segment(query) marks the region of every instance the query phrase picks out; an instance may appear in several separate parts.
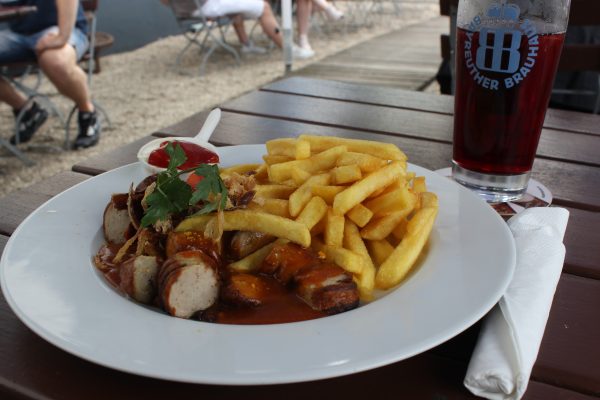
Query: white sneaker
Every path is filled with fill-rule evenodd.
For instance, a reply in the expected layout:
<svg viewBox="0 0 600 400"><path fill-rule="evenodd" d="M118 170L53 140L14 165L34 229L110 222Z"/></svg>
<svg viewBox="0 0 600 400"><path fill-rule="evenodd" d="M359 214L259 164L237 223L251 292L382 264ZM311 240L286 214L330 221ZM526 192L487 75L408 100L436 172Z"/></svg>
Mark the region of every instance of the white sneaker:
<svg viewBox="0 0 600 400"><path fill-rule="evenodd" d="M332 20L336 21L341 19L344 17L344 13L331 4L329 4L324 10L328 17Z"/></svg>
<svg viewBox="0 0 600 400"><path fill-rule="evenodd" d="M243 44L241 48L241 52L244 54L265 54L267 53L267 49L263 47L259 46L257 46L251 41L250 40L248 44Z"/></svg>
<svg viewBox="0 0 600 400"><path fill-rule="evenodd" d="M299 45L294 44L293 47L293 57L296 59L307 59L312 57L316 54L312 48L308 48L297 46Z"/></svg>

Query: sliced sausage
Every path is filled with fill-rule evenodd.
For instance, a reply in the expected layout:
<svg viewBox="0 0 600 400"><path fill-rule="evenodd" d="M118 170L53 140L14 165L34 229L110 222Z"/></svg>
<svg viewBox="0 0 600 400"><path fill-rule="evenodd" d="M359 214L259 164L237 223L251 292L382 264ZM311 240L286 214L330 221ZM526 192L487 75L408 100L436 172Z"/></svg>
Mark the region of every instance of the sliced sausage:
<svg viewBox="0 0 600 400"><path fill-rule="evenodd" d="M288 244L275 246L267 256L264 261L260 271L264 273L271 274L284 285L290 284L296 275L304 269L321 262L317 256L311 252L295 244L288 243Z"/></svg>
<svg viewBox="0 0 600 400"><path fill-rule="evenodd" d="M124 244L130 235L130 219L127 207L126 193L124 200L114 195L110 202L105 209L103 217L103 231L106 241L113 244Z"/></svg>
<svg viewBox="0 0 600 400"><path fill-rule="evenodd" d="M216 262L212 258L197 250L190 250L177 253L163 264L159 273L159 292L163 307L171 315L182 318L188 318L198 312L206 309L215 303L218 297L220 281Z"/></svg>
<svg viewBox="0 0 600 400"><path fill-rule="evenodd" d="M263 303L268 294L268 286L260 276L243 273L236 273L228 277L221 290L221 299L229 304L237 306L257 306Z"/></svg>
<svg viewBox="0 0 600 400"><path fill-rule="evenodd" d="M158 259L153 256L137 256L131 258L122 264L120 270L120 286L123 291L136 300L143 303L148 304L156 297L157 289Z"/></svg>
<svg viewBox="0 0 600 400"><path fill-rule="evenodd" d="M296 289L297 294L313 309L330 314L340 313L358 307L359 303L359 294L357 286L353 280L351 275L340 267L334 264L323 262L304 270L295 277Z"/></svg>
<svg viewBox="0 0 600 400"><path fill-rule="evenodd" d="M194 231L189 231L179 232L171 231L168 235L166 243L166 256L171 257L177 253L188 250L198 250L213 258L216 263L220 265L221 259L217 244L212 238L206 238L202 232Z"/></svg>

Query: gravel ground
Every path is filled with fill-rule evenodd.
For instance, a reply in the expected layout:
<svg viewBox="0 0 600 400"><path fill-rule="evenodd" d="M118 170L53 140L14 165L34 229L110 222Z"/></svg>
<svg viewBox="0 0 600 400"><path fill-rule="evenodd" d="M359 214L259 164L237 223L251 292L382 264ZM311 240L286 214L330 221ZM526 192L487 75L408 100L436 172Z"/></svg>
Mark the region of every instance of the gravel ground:
<svg viewBox="0 0 600 400"><path fill-rule="evenodd" d="M104 130L99 145L89 149L74 151L60 151L64 138L64 131L56 118L52 119L47 129L38 133L30 143L21 147L36 164L28 168L4 149L0 149L0 196L30 185L64 170L69 170L73 164L97 154L105 152L149 134L158 129L172 124L196 112L210 108L283 77L282 52L276 49L265 55L244 56L241 67L235 67L230 56L222 52L215 53L208 63L206 74L202 77L196 76L199 54L190 50L184 60L183 73L175 71L173 61L185 43L185 38L173 35L131 52L102 57L102 73L93 77L92 90L95 98L109 113L113 128ZM383 3L388 13L374 14L372 26L346 30L335 24L313 30L311 42L317 54L315 58L295 63L293 68L297 69L356 44L416 22L439 15L438 3L408 1L400 3L401 11L399 17L393 13L391 4ZM6 139L10 136L14 125L11 110L4 104L0 104L0 135ZM45 81L40 89L67 115L72 104L56 92L52 85ZM267 46L266 39L261 35L256 35L255 41ZM229 43L238 43L233 36ZM254 22L248 22L249 31ZM77 129L74 121L72 131Z"/></svg>

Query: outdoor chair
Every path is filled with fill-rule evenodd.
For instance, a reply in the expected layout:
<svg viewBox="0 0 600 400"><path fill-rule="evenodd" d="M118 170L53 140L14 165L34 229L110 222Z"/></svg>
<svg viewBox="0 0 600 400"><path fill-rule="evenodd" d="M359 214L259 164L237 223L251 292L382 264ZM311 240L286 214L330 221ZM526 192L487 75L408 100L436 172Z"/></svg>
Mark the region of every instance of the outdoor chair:
<svg viewBox="0 0 600 400"><path fill-rule="evenodd" d="M27 97L27 103L15 117L15 121L13 127L13 133L15 137L15 145L18 146L20 142L19 127L26 112L30 105L35 101L48 111L49 116L56 117L60 122L61 126L66 126L66 120L63 114L49 97L38 90L43 80L43 75L36 63L22 63L0 64L0 76L8 81ZM12 154L18 158L25 164L29 166L34 164L24 153L14 146L4 145ZM25 79L29 76L34 76L35 80L33 84L26 84Z"/></svg>
<svg viewBox="0 0 600 400"><path fill-rule="evenodd" d="M199 69L199 74L203 75L208 61L212 54L220 47L232 55L237 66L241 64L240 57L237 51L230 45L226 41L225 36L228 29L232 23L231 19L225 16L215 19L209 19L204 16L201 11L202 2L199 0L169 0L169 5L176 19L178 25L187 42L183 49L178 54L175 61L175 67L181 71L182 58L189 48L195 46L199 48L200 53L204 53ZM210 47L205 51L207 43L210 37ZM219 32L215 33L215 29Z"/></svg>

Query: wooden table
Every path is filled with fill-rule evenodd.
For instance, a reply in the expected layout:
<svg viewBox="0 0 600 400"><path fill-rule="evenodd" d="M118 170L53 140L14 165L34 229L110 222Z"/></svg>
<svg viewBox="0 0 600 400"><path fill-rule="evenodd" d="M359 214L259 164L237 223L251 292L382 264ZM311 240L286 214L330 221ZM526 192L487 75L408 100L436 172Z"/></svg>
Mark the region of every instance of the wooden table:
<svg viewBox="0 0 600 400"><path fill-rule="evenodd" d="M479 323L446 343L415 357L367 372L344 377L300 384L253 387L229 387L173 383L135 376L98 366L70 355L39 338L22 324L0 299L0 394L30 399L106 399L200 397L286 398L295 399L334 397L341 398L467 399L474 397L463 387L462 382L479 328ZM565 239L567 256L540 351L525 399L590 399L600 397L600 316L600 229L600 117L551 109L548 113L532 175L548 186L554 195L554 203L568 208L571 215ZM293 78L277 82L222 105L223 118L212 139L218 145L261 143L275 137L296 135L307 132L386 141L397 144L406 152L411 162L434 170L450 164L453 102L452 97L299 78ZM46 199L89 177L133 161L138 148L154 137L148 136L118 150L77 164L71 172L65 172L0 200L0 248L25 217ZM198 131L207 113L203 112L155 132L156 136L174 135L191 136Z"/></svg>

